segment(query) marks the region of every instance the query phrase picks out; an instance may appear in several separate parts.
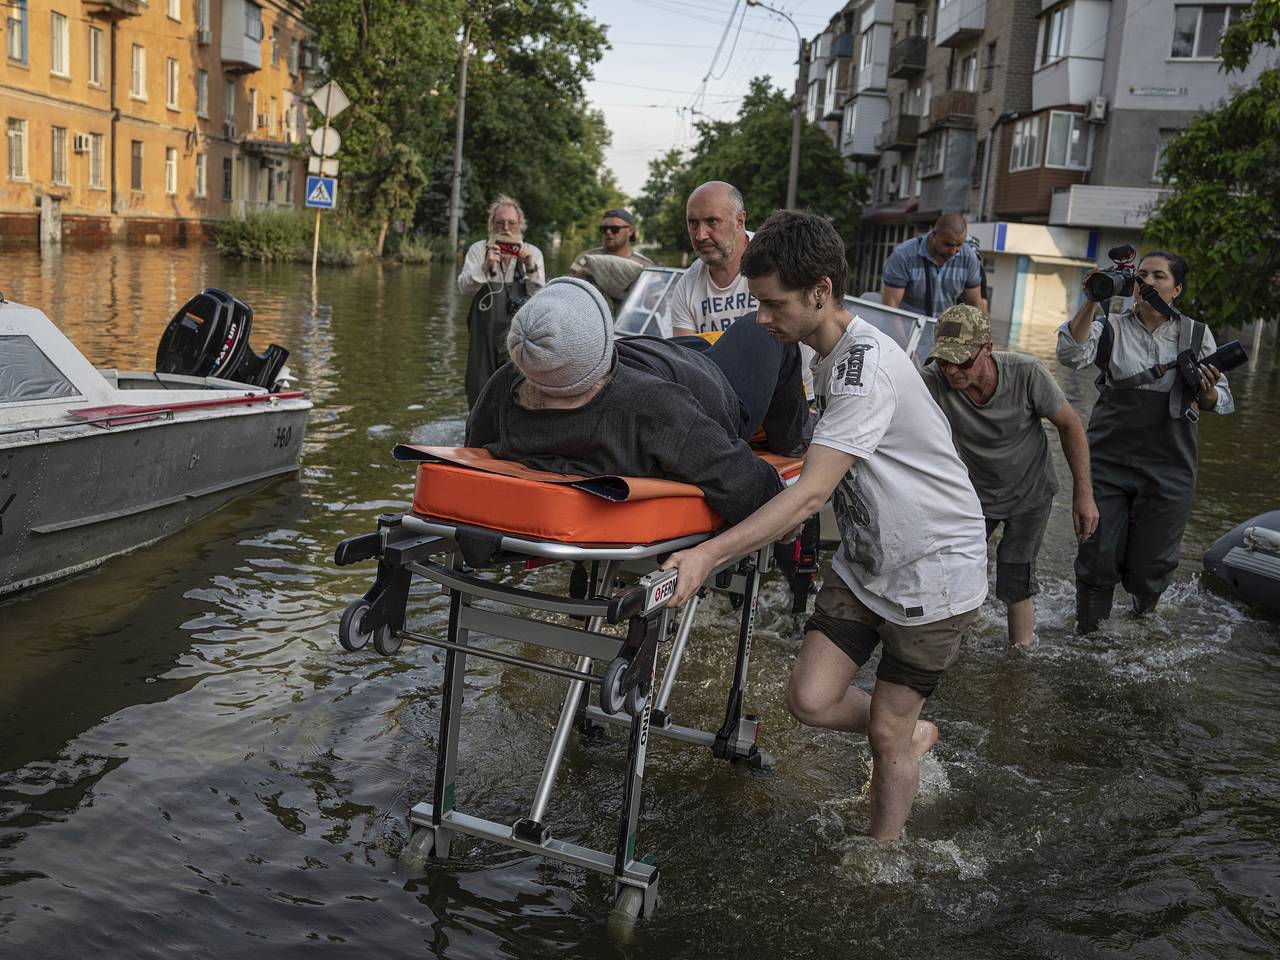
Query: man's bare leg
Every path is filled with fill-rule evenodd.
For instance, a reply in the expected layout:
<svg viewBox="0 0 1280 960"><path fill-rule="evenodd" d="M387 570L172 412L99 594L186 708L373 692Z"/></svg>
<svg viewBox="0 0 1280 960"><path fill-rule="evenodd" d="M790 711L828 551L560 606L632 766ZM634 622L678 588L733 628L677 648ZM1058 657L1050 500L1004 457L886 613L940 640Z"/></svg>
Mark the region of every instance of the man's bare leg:
<svg viewBox="0 0 1280 960"><path fill-rule="evenodd" d="M859 667L823 633L812 629L806 634L790 680L788 692L788 708L795 717L807 725L867 735L870 720L872 697L852 684ZM921 720L916 723L912 739L913 750L917 759L928 752L939 739L938 729L931 721Z"/></svg>
<svg viewBox="0 0 1280 960"><path fill-rule="evenodd" d="M1017 645L1025 649L1030 649L1034 639L1033 634L1035 619L1035 611L1034 598L1028 598L1008 605L1007 609L1008 631L1010 645Z"/></svg>
<svg viewBox="0 0 1280 960"><path fill-rule="evenodd" d="M909 815L918 787L919 752L916 737L918 718L926 698L907 686L878 680L870 701L869 739L874 760L870 790L871 825L870 835L874 840L896 840Z"/></svg>

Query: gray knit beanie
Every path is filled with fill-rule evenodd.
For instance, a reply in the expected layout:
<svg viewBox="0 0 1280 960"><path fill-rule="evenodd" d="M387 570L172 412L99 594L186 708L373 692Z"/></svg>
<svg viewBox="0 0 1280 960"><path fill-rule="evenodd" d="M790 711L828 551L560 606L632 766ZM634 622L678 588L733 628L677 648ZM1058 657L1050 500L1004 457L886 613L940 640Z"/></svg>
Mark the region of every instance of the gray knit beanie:
<svg viewBox="0 0 1280 960"><path fill-rule="evenodd" d="M516 313L511 322L507 343L512 361L531 384L546 394L561 397L573 397L584 393L608 372L613 361L613 319L608 303L593 285L578 278L562 277L551 281Z"/></svg>

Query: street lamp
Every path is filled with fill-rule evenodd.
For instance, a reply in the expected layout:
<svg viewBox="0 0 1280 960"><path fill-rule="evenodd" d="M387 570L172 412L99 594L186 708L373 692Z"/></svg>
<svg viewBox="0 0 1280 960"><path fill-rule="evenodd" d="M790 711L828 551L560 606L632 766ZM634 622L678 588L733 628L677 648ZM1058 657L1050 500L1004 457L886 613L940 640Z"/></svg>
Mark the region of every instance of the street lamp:
<svg viewBox="0 0 1280 960"><path fill-rule="evenodd" d="M458 242L458 231L460 211L460 188L462 172L462 159L466 90L471 28L475 19L474 15L465 22L459 67L458 94L454 155L449 206L449 241L450 249L456 257ZM512 2L505 2L484 12L485 15L490 15L512 7Z"/></svg>
<svg viewBox="0 0 1280 960"><path fill-rule="evenodd" d="M788 210L796 207L799 166L800 144L802 125L802 114L808 78L808 59L806 55L806 44L794 20L785 13L758 0L746 0L748 6L761 8L786 20L795 31L798 43L798 58L799 70L795 100L786 203Z"/></svg>

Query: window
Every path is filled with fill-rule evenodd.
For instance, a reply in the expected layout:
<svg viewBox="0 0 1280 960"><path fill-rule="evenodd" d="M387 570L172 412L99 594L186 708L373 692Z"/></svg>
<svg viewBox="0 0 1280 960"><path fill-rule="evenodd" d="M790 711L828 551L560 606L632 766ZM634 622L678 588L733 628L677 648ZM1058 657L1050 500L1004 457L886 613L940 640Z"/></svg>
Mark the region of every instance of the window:
<svg viewBox="0 0 1280 960"><path fill-rule="evenodd" d="M166 105L168 109L176 111L179 107L178 103L179 87L179 65L177 60L172 58L166 58Z"/></svg>
<svg viewBox="0 0 1280 960"><path fill-rule="evenodd" d="M224 120L233 123L235 119L235 99L236 90L234 81L230 80L224 80Z"/></svg>
<svg viewBox="0 0 1280 960"><path fill-rule="evenodd" d="M273 96L269 101L268 122L267 127L269 135L275 136L277 131L277 98Z"/></svg>
<svg viewBox="0 0 1280 960"><path fill-rule="evenodd" d="M873 32L874 26L864 31L861 35L861 57L860 64L862 69L867 69L871 67L873 58Z"/></svg>
<svg viewBox="0 0 1280 960"><path fill-rule="evenodd" d="M51 73L61 76L69 76L69 37L68 20L65 15L54 12L50 14L51 34L51 52L50 69Z"/></svg>
<svg viewBox="0 0 1280 960"><path fill-rule="evenodd" d="M89 134L90 139L89 160L89 185L91 189L104 189L104 135L97 133Z"/></svg>
<svg viewBox="0 0 1280 960"><path fill-rule="evenodd" d="M174 195L177 191L177 149L172 147L167 147L165 151L165 191L167 195Z"/></svg>
<svg viewBox="0 0 1280 960"><path fill-rule="evenodd" d="M993 41L986 46L986 51L982 88L984 92L989 91L993 88L994 78L995 62L997 43Z"/></svg>
<svg viewBox="0 0 1280 960"><path fill-rule="evenodd" d="M962 59L960 66L960 81L959 88L964 91L973 92L977 90L977 75L978 53L975 51Z"/></svg>
<svg viewBox="0 0 1280 960"><path fill-rule="evenodd" d="M258 104L258 95L256 90L250 90L250 115L249 122L250 130L256 131L259 125Z"/></svg>
<svg viewBox="0 0 1280 960"><path fill-rule="evenodd" d="M28 179L27 160L27 121L23 119L9 118L7 122L8 166L8 177L13 180L24 180Z"/></svg>
<svg viewBox="0 0 1280 960"><path fill-rule="evenodd" d="M298 72L299 60L299 42L296 38L290 41L288 68L290 74L295 76Z"/></svg>
<svg viewBox="0 0 1280 960"><path fill-rule="evenodd" d="M914 28L912 32L912 36L917 37L927 37L929 32L929 16L927 10L920 10L917 14L914 21Z"/></svg>
<svg viewBox="0 0 1280 960"><path fill-rule="evenodd" d="M145 49L140 45L133 43L131 53L131 65L130 96L136 99L146 100L146 80L145 76L146 68L146 60Z"/></svg>
<svg viewBox="0 0 1280 960"><path fill-rule="evenodd" d="M196 77L196 111L198 116L204 118L208 118L208 72L202 69L198 69Z"/></svg>
<svg viewBox="0 0 1280 960"><path fill-rule="evenodd" d="M245 3L245 10L246 23L245 28L245 36L256 42L260 42L264 36L264 31L261 8L253 3Z"/></svg>
<svg viewBox="0 0 1280 960"><path fill-rule="evenodd" d="M65 127L52 126L51 131L51 181L55 184L64 184L68 183L67 174L67 131Z"/></svg>
<svg viewBox="0 0 1280 960"><path fill-rule="evenodd" d="M229 203L233 198L233 161L229 158L224 158L222 162L223 181L222 188L222 199Z"/></svg>
<svg viewBox="0 0 1280 960"><path fill-rule="evenodd" d="M208 30L210 25L209 22L209 0L196 0L195 7L195 18L197 28L201 30Z"/></svg>
<svg viewBox="0 0 1280 960"><path fill-rule="evenodd" d="M1078 170L1088 169L1090 132L1083 115L1079 113L1052 111L1050 114L1048 139L1045 166Z"/></svg>
<svg viewBox="0 0 1280 960"><path fill-rule="evenodd" d="M942 173L945 161L947 133L946 129L929 134L921 142L918 177L924 177Z"/></svg>
<svg viewBox="0 0 1280 960"><path fill-rule="evenodd" d="M1017 121L1014 126L1009 171L1014 172L1040 166L1040 150L1042 119L1040 114Z"/></svg>
<svg viewBox="0 0 1280 960"><path fill-rule="evenodd" d="M853 139L855 114L855 106L851 104L845 107L843 113L843 141L848 142Z"/></svg>
<svg viewBox="0 0 1280 960"><path fill-rule="evenodd" d="M1066 56L1069 31L1069 16L1070 4L1066 4L1053 9L1041 22L1041 42L1039 66L1050 64Z"/></svg>
<svg viewBox="0 0 1280 960"><path fill-rule="evenodd" d="M922 117L927 117L931 108L932 94L932 79L927 79L924 86L924 90L922 99L920 103L920 110L918 115Z"/></svg>
<svg viewBox="0 0 1280 960"><path fill-rule="evenodd" d="M898 198L907 198L910 194L910 164L905 163L899 168Z"/></svg>
<svg viewBox="0 0 1280 960"><path fill-rule="evenodd" d="M1186 6L1180 5L1175 8L1175 23L1171 54L1171 58L1184 59L1217 59L1221 35L1227 27L1239 22L1248 7L1240 5L1226 6Z"/></svg>
<svg viewBox="0 0 1280 960"><path fill-rule="evenodd" d="M143 187L143 145L141 141L131 140L131 172L130 185L132 191L141 191Z"/></svg>
<svg viewBox="0 0 1280 960"><path fill-rule="evenodd" d="M181 0L167 0L166 8L167 16L176 21L180 21L181 17L180 10L181 4Z"/></svg>
<svg viewBox="0 0 1280 960"><path fill-rule="evenodd" d="M1159 130L1154 162L1152 180L1156 182L1163 182L1165 178L1164 173L1164 168L1168 146L1170 142L1180 135L1181 130L1175 129L1163 129Z"/></svg>
<svg viewBox="0 0 1280 960"><path fill-rule="evenodd" d="M271 33L270 54L270 64L274 67L278 66L279 60L280 32L278 26L273 26Z"/></svg>
<svg viewBox="0 0 1280 960"><path fill-rule="evenodd" d="M88 81L91 85L102 86L104 73L104 35L102 29L95 27L89 27L88 38Z"/></svg>
<svg viewBox="0 0 1280 960"><path fill-rule="evenodd" d="M195 161L195 196L199 198L203 198L207 196L207 154L196 154Z"/></svg>
<svg viewBox="0 0 1280 960"><path fill-rule="evenodd" d="M28 19L27 0L9 0L3 6L7 10L6 23L6 51L9 59L26 64L28 59Z"/></svg>

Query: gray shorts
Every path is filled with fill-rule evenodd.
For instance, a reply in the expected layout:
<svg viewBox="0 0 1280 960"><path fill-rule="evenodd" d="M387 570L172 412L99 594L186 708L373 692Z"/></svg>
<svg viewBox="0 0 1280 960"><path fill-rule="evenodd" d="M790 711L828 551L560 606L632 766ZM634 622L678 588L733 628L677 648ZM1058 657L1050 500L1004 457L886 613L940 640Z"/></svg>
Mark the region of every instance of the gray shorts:
<svg viewBox="0 0 1280 960"><path fill-rule="evenodd" d="M1051 499L1031 509L1007 518L986 518L986 532L989 539L999 525L1004 524L1004 530L996 552L996 597L1007 604L1015 603L1031 598L1040 591L1035 574L1035 564L1045 533L1052 506Z"/></svg>
<svg viewBox="0 0 1280 960"><path fill-rule="evenodd" d="M927 697L934 692L945 670L958 659L964 633L977 617L977 609L931 623L908 626L892 623L866 607L833 571L827 577L816 597L814 612L805 625L805 632L812 630L823 634L860 667L868 661L876 646L883 642L882 657L876 675L878 679L906 686Z"/></svg>

